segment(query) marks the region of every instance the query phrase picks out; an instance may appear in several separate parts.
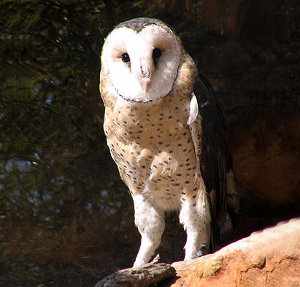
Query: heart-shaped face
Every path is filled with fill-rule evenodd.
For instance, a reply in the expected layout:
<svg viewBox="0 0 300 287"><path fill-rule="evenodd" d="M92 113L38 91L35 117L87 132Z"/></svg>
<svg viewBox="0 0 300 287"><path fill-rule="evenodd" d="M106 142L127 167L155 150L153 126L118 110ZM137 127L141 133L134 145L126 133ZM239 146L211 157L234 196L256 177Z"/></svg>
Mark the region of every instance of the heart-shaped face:
<svg viewBox="0 0 300 287"><path fill-rule="evenodd" d="M146 102L150 100L154 100L165 96L170 92L177 77L177 71L181 60L182 50L180 41L172 31L172 30L162 23L158 22L145 25L140 29L135 29L129 26L119 26L112 31L108 36L105 41L102 52L102 67L106 69L109 75L113 85L118 94L124 98L133 101Z"/></svg>

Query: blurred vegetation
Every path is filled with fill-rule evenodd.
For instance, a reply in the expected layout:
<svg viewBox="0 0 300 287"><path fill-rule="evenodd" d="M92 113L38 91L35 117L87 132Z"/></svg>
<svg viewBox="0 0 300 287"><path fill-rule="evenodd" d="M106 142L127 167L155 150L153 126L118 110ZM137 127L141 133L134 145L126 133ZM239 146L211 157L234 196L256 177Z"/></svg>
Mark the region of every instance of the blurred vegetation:
<svg viewBox="0 0 300 287"><path fill-rule="evenodd" d="M21 218L28 216L37 221L46 222L53 221L56 225L74 212L72 205L78 205L83 212L87 212L91 206L101 204L99 193L114 184L112 180L105 180L111 172L100 164L106 160L107 154L102 129L102 118L103 110L100 104L97 88L99 69L99 47L111 26L107 24L107 8L103 1L4 1L0 7L2 23L1 27L1 57L3 61L1 75L1 167L3 196L7 197L1 201L2 210L9 211L14 217Z"/></svg>

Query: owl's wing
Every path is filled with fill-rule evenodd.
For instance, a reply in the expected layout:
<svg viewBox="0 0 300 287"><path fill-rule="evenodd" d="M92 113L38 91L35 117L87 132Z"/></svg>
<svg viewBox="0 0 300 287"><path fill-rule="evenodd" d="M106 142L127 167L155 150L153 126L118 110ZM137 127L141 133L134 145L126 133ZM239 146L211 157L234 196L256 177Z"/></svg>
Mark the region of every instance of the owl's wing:
<svg viewBox="0 0 300 287"><path fill-rule="evenodd" d="M198 78L194 86L194 92L191 99L190 106L190 114L189 121L196 152L199 159L200 170L205 184L206 190L210 194L211 213L215 241L220 241L220 237L222 237L230 232L232 227L230 218L228 214L226 198L228 173L230 172L232 167L231 159L226 142L225 135L225 122L222 112L217 103L212 87L203 75L199 74Z"/></svg>

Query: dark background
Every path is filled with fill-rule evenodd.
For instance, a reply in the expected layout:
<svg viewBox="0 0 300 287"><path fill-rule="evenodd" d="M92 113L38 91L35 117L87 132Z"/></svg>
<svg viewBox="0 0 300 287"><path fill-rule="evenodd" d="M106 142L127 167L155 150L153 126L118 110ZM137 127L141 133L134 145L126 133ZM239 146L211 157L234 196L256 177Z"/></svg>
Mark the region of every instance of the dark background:
<svg viewBox="0 0 300 287"><path fill-rule="evenodd" d="M15 1L1 0L0 5L0 242L0 286L92 286L100 278L117 269L131 266L138 248L139 236L133 222L133 206L127 189L120 180L115 166L109 154L102 128L104 111L98 90L100 63L100 52L105 36L121 21L140 16L156 17L170 24L180 36L186 49L198 63L200 71L207 76L215 89L217 100L224 114L227 128L226 136L233 159L233 167L241 202L236 220L235 239L246 235L253 231L297 212L300 195L300 88L300 6L298 0L240 0L158 1L74 1L68 0ZM176 215L170 214L160 253L163 261L182 260L184 236Z"/></svg>

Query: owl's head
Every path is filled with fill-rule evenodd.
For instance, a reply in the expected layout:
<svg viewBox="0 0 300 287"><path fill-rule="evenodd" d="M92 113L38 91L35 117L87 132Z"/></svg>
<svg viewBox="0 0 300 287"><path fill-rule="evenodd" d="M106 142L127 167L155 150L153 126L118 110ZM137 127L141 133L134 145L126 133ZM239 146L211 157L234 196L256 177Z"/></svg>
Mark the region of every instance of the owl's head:
<svg viewBox="0 0 300 287"><path fill-rule="evenodd" d="M180 63L182 51L181 43L174 33L167 25L156 19L144 18L136 18L120 24L110 33L106 39L103 47L101 60L102 66L109 74L112 84L119 95L129 100L143 102L160 98L167 95L171 90L177 75L177 71Z"/></svg>

